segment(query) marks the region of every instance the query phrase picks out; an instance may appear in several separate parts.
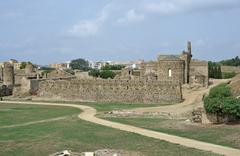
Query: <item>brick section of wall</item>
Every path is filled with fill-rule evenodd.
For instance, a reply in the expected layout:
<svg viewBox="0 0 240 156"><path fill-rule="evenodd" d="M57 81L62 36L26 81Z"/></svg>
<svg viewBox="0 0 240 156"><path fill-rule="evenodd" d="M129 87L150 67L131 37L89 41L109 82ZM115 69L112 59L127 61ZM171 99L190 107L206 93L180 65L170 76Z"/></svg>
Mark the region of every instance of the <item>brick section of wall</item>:
<svg viewBox="0 0 240 156"><path fill-rule="evenodd" d="M103 102L115 102L138 103L172 103L181 102L182 100L181 83L174 83L170 81L152 81L130 80L102 80L100 79L94 80L88 80L49 80L40 82L39 87L38 96L45 98L52 98L66 100L83 100Z"/></svg>

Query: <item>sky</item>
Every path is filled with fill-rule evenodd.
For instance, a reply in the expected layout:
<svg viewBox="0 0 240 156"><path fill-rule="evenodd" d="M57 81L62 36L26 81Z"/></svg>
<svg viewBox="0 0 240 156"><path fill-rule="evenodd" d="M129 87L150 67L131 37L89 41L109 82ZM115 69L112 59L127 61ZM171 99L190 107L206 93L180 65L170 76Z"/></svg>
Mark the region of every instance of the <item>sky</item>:
<svg viewBox="0 0 240 156"><path fill-rule="evenodd" d="M240 0L37 0L0 0L0 61L15 59L22 61L29 61L43 65L54 63L63 62L78 58L83 58L94 61L99 60L136 60L140 59L149 60L156 60L158 54L179 54L187 47L187 41L192 41L193 57L202 60L211 60L216 61L230 58L240 55Z"/></svg>

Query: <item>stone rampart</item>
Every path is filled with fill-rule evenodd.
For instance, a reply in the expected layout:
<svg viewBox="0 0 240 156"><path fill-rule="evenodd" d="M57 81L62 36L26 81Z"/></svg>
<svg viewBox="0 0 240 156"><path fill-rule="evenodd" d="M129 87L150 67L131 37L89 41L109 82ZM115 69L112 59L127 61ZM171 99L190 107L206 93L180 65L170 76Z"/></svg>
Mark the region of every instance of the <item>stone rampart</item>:
<svg viewBox="0 0 240 156"><path fill-rule="evenodd" d="M109 102L114 102L137 103L172 103L181 102L182 100L181 83L174 83L171 81L152 81L130 80L101 80L103 79L76 80L72 80L48 80L40 82L39 85L38 96L44 98L48 98L66 100L84 100L88 101Z"/></svg>

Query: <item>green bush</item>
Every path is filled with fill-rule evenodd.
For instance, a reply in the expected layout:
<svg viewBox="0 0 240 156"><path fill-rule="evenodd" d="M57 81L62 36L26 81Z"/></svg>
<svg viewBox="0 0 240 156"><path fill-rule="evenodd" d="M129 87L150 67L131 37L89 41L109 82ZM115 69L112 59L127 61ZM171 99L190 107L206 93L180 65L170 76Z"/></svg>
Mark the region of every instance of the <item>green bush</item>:
<svg viewBox="0 0 240 156"><path fill-rule="evenodd" d="M209 97L205 97L204 100L204 106L207 112L210 113L215 114L219 116L223 115L223 109L222 111L223 105L223 103L221 99L222 98L216 97L213 98L208 96Z"/></svg>
<svg viewBox="0 0 240 156"><path fill-rule="evenodd" d="M223 101L223 113L226 115L231 116L237 118L239 118L240 120L240 99L237 99L233 97L228 97L230 98L225 98Z"/></svg>
<svg viewBox="0 0 240 156"><path fill-rule="evenodd" d="M110 70L104 70L100 72L100 77L104 79L108 79L109 78L113 79L114 78L116 74Z"/></svg>
<svg viewBox="0 0 240 156"><path fill-rule="evenodd" d="M221 98L226 97L230 97L231 95L231 91L230 87L228 87L226 83L222 83L224 84L221 84L211 89L209 93L209 97L212 98L218 97Z"/></svg>
<svg viewBox="0 0 240 156"><path fill-rule="evenodd" d="M92 69L91 72L90 70L88 74L91 76L95 77L99 77L100 73L100 71L96 69Z"/></svg>
<svg viewBox="0 0 240 156"><path fill-rule="evenodd" d="M240 119L240 99L237 99L232 96L230 88L224 83L225 84L221 84L211 89L208 96L204 98L204 106L206 110L206 112L217 115L217 117L232 117L236 119Z"/></svg>

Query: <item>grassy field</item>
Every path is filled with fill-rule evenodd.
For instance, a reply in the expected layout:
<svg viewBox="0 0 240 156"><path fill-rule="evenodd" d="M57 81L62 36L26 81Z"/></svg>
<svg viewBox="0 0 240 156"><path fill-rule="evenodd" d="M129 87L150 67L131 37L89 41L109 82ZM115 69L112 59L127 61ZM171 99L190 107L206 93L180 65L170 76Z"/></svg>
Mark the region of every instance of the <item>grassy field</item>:
<svg viewBox="0 0 240 156"><path fill-rule="evenodd" d="M114 149L120 149L139 152L144 155L155 156L181 156L193 156L216 155L208 152L205 152L158 140L138 135L109 128L83 121L77 118L76 114L80 110L66 107L57 107L21 105L4 105L0 104L0 119L6 120L0 124L5 125L9 125L13 123L19 123L42 119L46 119L63 115L64 116L70 116L65 119L60 121L36 124L20 127L0 129L0 148L1 156L40 156L45 155L66 149L68 149L76 152L91 151L107 148ZM22 115L25 116L21 120L17 118ZM3 113L3 110L10 114ZM17 110L21 110L21 112L15 111Z"/></svg>
<svg viewBox="0 0 240 156"><path fill-rule="evenodd" d="M118 118L114 117L112 118L104 118L104 119L122 123L144 128L152 130L166 133L175 135L194 139L206 142L232 147L240 149L240 125L211 125L213 126L207 125L202 125L202 126L190 124L180 120L173 120L157 118Z"/></svg>
<svg viewBox="0 0 240 156"><path fill-rule="evenodd" d="M45 106L27 105L22 105L20 106L16 104L15 105L9 104L0 104L0 127L2 126L18 124L35 121L47 119L54 118L62 116L66 116L70 114L72 115L75 114L79 114L80 110L74 108L60 107Z"/></svg>
<svg viewBox="0 0 240 156"><path fill-rule="evenodd" d="M145 107L151 107L164 106L163 104L159 105L160 104L144 104L136 103L132 104L128 103L110 102L109 103L105 102L101 103L93 102L85 102L69 101L35 101L38 102L42 102L55 103L72 104L86 105L92 107L93 107L99 112L105 112L114 110L118 110L129 109ZM164 105L168 105L170 104L166 104Z"/></svg>
<svg viewBox="0 0 240 156"><path fill-rule="evenodd" d="M83 105L87 105L93 107L99 112L105 112L115 110L131 109L135 108L148 107L155 107L160 105L154 104L131 104L115 103L83 103Z"/></svg>

